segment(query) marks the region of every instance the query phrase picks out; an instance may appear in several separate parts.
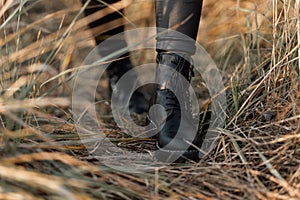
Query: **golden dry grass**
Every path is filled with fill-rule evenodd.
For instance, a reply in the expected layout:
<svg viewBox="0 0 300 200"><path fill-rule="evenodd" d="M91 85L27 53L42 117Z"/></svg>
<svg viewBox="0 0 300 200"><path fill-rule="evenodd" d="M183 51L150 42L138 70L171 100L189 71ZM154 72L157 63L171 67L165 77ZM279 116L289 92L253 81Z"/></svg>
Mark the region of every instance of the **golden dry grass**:
<svg viewBox="0 0 300 200"><path fill-rule="evenodd" d="M94 44L91 36L95 33L102 33L114 24L108 24L98 27L91 31L85 27L88 22L104 16L110 11L100 13L93 17L81 17L82 9L69 1L52 1L18 1L2 0L0 4L0 64L1 68L0 91L0 156L0 199L269 199L300 199L300 136L300 94L299 77L300 69L299 50L300 32L299 5L294 1L253 1L226 0L222 1L205 1L198 40L204 45L220 67L227 89L228 105L226 126L221 130L221 137L216 148L212 154L196 164L167 166L144 174L131 174L115 171L98 164L88 153L80 141L72 117L70 106L72 90L72 79L79 64ZM151 1L138 2L127 10L129 20L139 26L145 26L153 22ZM141 141L121 140L120 144L124 146L141 145ZM148 13L132 12L140 4L150 9ZM117 129L107 131L113 135L120 134ZM132 1L124 1L126 4L115 4L119 8L125 6ZM107 120L106 124L109 128L112 122Z"/></svg>

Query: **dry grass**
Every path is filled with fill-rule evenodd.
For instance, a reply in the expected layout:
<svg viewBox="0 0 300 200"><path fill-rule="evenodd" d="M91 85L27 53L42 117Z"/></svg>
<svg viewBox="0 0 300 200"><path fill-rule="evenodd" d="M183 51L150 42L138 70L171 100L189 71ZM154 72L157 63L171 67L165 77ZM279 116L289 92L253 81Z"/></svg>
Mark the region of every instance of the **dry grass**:
<svg viewBox="0 0 300 200"><path fill-rule="evenodd" d="M0 156L0 199L288 199L300 199L300 92L299 79L300 67L299 52L300 30L299 7L296 1L240 1L236 0L206 1L199 35L199 39L217 62L223 75L227 88L228 100L227 121L216 149L211 155L195 164L163 167L144 174L130 174L118 172L100 165L89 155L80 141L75 128L70 107L70 100L72 89L72 79L80 61L93 46L92 34L102 32L112 26L107 24L90 31L86 29L87 22L105 16L104 12L95 17L83 18L81 8L75 6L63 7L58 0L51 4L47 1L18 1L2 0L0 4L0 64L1 68L0 91ZM140 145L142 141L129 141L120 139L121 144ZM131 2L126 0L124 4L116 4L119 8ZM111 127L112 121L106 120L106 126ZM116 135L118 129L107 131ZM140 18L130 18L134 24ZM59 78L48 80L60 74ZM141 17L150 17L144 13Z"/></svg>

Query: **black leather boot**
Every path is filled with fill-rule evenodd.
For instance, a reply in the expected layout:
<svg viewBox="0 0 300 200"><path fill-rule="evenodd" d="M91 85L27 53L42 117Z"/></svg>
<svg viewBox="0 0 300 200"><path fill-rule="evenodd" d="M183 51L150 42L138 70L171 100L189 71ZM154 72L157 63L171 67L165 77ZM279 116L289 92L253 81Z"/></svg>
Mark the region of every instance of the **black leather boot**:
<svg viewBox="0 0 300 200"><path fill-rule="evenodd" d="M116 88L116 84L118 81L124 74L132 69L132 65L128 55L124 57L111 63L107 69L107 72L109 80L109 89L108 93L110 98L112 95L112 90ZM149 104L146 100L143 94L140 89L137 89L132 95L129 102L129 109L130 113L142 114L148 111ZM127 91L117 91L118 96L120 99L124 98L126 92L129 92ZM132 73L131 81L135 81L137 79L137 75L134 73Z"/></svg>
<svg viewBox="0 0 300 200"><path fill-rule="evenodd" d="M158 65L156 75L157 82L162 84L158 87L154 96L154 104L159 104L165 108L159 111L158 110L154 111L154 118L152 121L155 125L160 130L157 136L156 148L157 148L155 156L159 161L166 162L178 162L176 163L184 162L188 160L199 161L199 151L205 135L198 132L198 124L199 120L192 115L192 108L189 91L189 84L193 75L193 67L187 59L172 53L158 53L157 60ZM185 84L177 75L167 70L165 70L167 66L174 69L182 75L186 81ZM171 85L173 92L170 90ZM174 92L177 93L177 98Z"/></svg>

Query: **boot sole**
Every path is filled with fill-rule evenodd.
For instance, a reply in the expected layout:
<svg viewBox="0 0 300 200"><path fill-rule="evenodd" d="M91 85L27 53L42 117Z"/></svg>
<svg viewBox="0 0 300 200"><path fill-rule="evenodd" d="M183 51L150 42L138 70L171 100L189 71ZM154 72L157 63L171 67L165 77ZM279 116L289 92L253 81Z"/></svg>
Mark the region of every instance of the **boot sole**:
<svg viewBox="0 0 300 200"><path fill-rule="evenodd" d="M156 147L155 156L157 160L157 161L167 163L184 163L193 161L194 162L200 162L199 151L195 150L191 151L171 150L165 150L161 148L156 144Z"/></svg>

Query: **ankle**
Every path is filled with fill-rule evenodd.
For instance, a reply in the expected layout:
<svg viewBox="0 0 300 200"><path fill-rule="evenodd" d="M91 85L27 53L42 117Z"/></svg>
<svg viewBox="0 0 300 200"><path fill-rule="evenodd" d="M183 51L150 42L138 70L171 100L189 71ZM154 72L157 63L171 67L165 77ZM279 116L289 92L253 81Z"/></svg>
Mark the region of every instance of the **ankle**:
<svg viewBox="0 0 300 200"><path fill-rule="evenodd" d="M157 55L157 59L156 61L158 64L157 76L166 79L170 78L171 73L169 73L159 74L161 66L167 66L174 69L184 76L189 83L194 75L193 66L193 62L191 57L185 54L180 53L166 52L159 52Z"/></svg>

